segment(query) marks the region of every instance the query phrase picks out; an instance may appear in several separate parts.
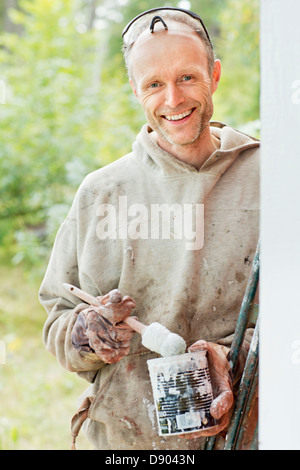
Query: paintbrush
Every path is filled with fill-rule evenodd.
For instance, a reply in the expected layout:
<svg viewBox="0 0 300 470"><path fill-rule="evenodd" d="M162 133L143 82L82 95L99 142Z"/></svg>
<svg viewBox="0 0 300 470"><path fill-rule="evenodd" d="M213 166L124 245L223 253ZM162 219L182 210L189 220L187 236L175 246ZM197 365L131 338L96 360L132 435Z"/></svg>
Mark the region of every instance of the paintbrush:
<svg viewBox="0 0 300 470"><path fill-rule="evenodd" d="M154 322L148 326L140 322L135 318L129 316L121 321L125 323L133 330L141 335L142 339L142 343L146 348L163 356L172 356L182 354L186 352L186 343L182 337L177 334L171 332L165 327L158 322ZM65 282L63 285L68 291L88 304L96 306L101 306L100 301L96 298L76 287ZM114 302L113 297L110 302Z"/></svg>

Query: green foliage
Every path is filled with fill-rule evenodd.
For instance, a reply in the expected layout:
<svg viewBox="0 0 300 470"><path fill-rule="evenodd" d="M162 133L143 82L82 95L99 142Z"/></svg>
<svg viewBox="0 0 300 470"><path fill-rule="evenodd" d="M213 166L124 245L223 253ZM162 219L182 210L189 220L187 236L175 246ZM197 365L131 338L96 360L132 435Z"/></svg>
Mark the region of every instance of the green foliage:
<svg viewBox="0 0 300 470"><path fill-rule="evenodd" d="M219 87L215 95L215 118L235 127L248 130L258 136L259 132L259 106L260 84L259 53L259 0L246 1L236 0L227 0L226 5L220 15L221 30L219 36L215 42L217 55L221 60L222 66L222 75Z"/></svg>
<svg viewBox="0 0 300 470"><path fill-rule="evenodd" d="M97 97L91 88L90 80L94 38L92 34L80 35L72 18L72 1L61 1L41 0L37 1L20 1L23 12L12 10L10 14L14 21L22 25L23 29L22 38L15 34L3 34L0 38L0 61L5 66L4 79L7 86L7 103L0 107L0 116L2 132L0 146L0 165L1 183L0 194L1 242L12 243L16 232L26 229L26 238L33 234L40 236L43 232L47 235L46 225L49 213L53 206L69 204L79 180L89 171L98 167L97 154L99 144L97 130L100 110L97 106ZM76 165L77 181L70 181L70 173L68 169Z"/></svg>

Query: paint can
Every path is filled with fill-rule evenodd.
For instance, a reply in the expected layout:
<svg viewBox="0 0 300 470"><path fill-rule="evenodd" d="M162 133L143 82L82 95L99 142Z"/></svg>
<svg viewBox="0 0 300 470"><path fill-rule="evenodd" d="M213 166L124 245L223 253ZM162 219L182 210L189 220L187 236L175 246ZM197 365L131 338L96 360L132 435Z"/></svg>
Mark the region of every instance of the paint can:
<svg viewBox="0 0 300 470"><path fill-rule="evenodd" d="M155 405L158 424L158 432L160 436L170 436L180 434L190 433L209 428L216 425L217 421L210 414L210 406L213 399L213 395L207 359L205 350L175 356L152 359L147 361Z"/></svg>

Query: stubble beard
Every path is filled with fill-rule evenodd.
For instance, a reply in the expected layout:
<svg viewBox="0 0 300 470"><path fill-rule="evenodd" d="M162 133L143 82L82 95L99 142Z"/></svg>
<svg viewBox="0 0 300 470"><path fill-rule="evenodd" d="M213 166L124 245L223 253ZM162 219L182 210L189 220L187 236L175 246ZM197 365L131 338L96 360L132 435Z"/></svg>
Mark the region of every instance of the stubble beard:
<svg viewBox="0 0 300 470"><path fill-rule="evenodd" d="M150 116L148 116L148 122L152 129L157 132L158 136L171 145L186 147L186 146L194 144L199 140L203 132L208 126L213 113L213 105L212 100L208 98L205 102L204 106L199 105L194 111L194 112L198 113L200 119L197 125L195 125L195 130L192 134L192 137L186 140L178 140L174 137L164 128L163 123L161 124L156 120ZM160 118L161 120L165 118Z"/></svg>

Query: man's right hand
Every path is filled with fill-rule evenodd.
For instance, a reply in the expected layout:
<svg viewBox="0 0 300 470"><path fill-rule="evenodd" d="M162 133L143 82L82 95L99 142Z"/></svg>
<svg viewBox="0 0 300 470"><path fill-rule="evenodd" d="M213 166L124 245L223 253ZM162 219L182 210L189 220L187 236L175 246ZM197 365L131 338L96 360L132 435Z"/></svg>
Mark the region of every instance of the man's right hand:
<svg viewBox="0 0 300 470"><path fill-rule="evenodd" d="M80 312L77 318L72 331L72 343L75 349L79 351L84 356L88 357L96 354L97 357L107 363L115 363L128 354L130 346L130 341L135 332L125 323L121 321L127 317L135 306L135 302L132 298L127 296L123 298L119 292L115 290L103 297L98 297L99 302L99 306L92 306Z"/></svg>

